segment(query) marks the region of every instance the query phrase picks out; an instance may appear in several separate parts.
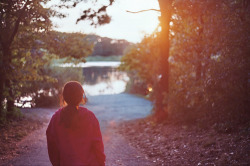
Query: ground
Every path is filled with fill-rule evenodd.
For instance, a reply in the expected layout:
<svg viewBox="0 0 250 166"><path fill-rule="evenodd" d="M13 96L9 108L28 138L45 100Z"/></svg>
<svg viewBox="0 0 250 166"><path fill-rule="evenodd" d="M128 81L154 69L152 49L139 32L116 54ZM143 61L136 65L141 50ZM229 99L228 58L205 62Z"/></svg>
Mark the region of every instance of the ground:
<svg viewBox="0 0 250 166"><path fill-rule="evenodd" d="M107 158L106 163L107 166L115 166L119 165L124 166L150 166L155 164L146 158L145 154L140 153L139 150L129 144L128 140L127 140L120 134L116 130L119 123L123 121L145 117L150 113L151 107L151 103L148 101L138 97L132 95L126 94L119 94L117 95L106 95L89 97L89 103L85 106L89 109L93 111L99 120L102 132L104 144L105 152ZM44 122L40 129L34 131L27 135L20 141L16 141L13 149L11 148L3 150L1 149L2 152L0 165L26 165L24 166L31 165L42 166L51 165L48 158L45 132L50 118L57 109L52 108L48 109L37 108L35 109L22 109L23 114L27 116L27 119L31 119L36 118L36 119ZM11 155L7 156L5 155L8 150ZM11 147L11 143L5 146L7 147ZM31 122L29 125L32 126ZM12 128L14 131L15 127ZM15 130L18 132L19 130Z"/></svg>
<svg viewBox="0 0 250 166"><path fill-rule="evenodd" d="M230 132L222 132L213 127L204 129L194 125L178 125L170 123L160 124L155 123L149 118L136 120L124 123L120 125L119 132L127 138L131 143L151 160L159 165L169 166L184 165L200 166L207 165L211 166L215 165L220 166L238 165L242 166L246 166L250 165L250 133L249 128L245 128L244 126L237 126L238 129Z"/></svg>
<svg viewBox="0 0 250 166"><path fill-rule="evenodd" d="M93 111L96 115L100 122L107 159L106 166L113 166L121 165L126 166L154 166L162 165L166 166L189 165L250 165L250 132L249 128L239 125L236 130L224 131L219 130L214 126L204 128L196 125L182 125L169 122L163 123L156 123L149 117L152 104L148 101L138 97L126 94L120 94L118 95L112 95L96 96L89 99L89 103L86 107ZM25 109L21 111L28 117L14 123L8 128L1 128L1 133L0 148L0 165L39 165L43 166L50 165L47 152L45 132L50 117L58 108L48 109L36 108L38 109Z"/></svg>
<svg viewBox="0 0 250 166"><path fill-rule="evenodd" d="M22 117L24 118L16 119L10 122L4 127L0 127L0 163L1 163L14 157L18 155L19 154L18 147L18 143L26 136L32 132L39 129L44 125L42 121L38 120L31 119L27 117Z"/></svg>

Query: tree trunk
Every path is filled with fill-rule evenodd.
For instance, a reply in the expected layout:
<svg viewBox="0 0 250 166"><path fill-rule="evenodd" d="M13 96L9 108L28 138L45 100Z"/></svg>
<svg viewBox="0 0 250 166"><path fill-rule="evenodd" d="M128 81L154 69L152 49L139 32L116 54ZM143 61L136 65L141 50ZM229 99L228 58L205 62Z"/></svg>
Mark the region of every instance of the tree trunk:
<svg viewBox="0 0 250 166"><path fill-rule="evenodd" d="M3 70L3 66L4 65L0 64L0 73L1 77L0 75L0 118L3 117L3 113L4 107L3 103L4 99L4 93L3 95L4 88L5 76ZM1 63L3 61L0 62Z"/></svg>
<svg viewBox="0 0 250 166"><path fill-rule="evenodd" d="M6 87L8 91L7 102L7 118L9 119L13 117L14 111L14 95L12 89L12 84L10 79L7 79L6 82Z"/></svg>
<svg viewBox="0 0 250 166"><path fill-rule="evenodd" d="M199 81L200 81L200 80L204 75L204 71L203 73L204 67L202 65L203 58L202 54L202 50L204 47L203 42L202 44L203 40L203 25L204 27L203 15L200 15L199 18L199 23L200 25L198 34L197 39L196 47L198 47L196 51L197 53L197 57L195 58L199 61L196 64L196 80Z"/></svg>
<svg viewBox="0 0 250 166"><path fill-rule="evenodd" d="M0 85L3 91L6 89L9 95L5 96L2 94L1 94L2 96L0 97L2 105L2 109L3 107L3 102L6 97L7 101L7 113L8 117L6 118L10 118L13 114L14 108L14 99L11 82L11 74L13 74L10 64L11 64L11 51L9 45L10 44L5 44L7 45L2 45L3 51L3 56L2 61L3 65L3 69L1 72L2 75L3 73L3 77L1 77L1 81Z"/></svg>
<svg viewBox="0 0 250 166"><path fill-rule="evenodd" d="M171 15L172 5L172 0L158 0L160 8L161 13L160 22L161 27L160 40L160 47L159 68L159 73L160 73L159 77L159 81L155 89L156 98L155 101L155 110L157 115L158 113L162 115L163 114L159 112L164 112L167 116L167 112L168 104L164 99L166 94L163 93L169 93L169 60L168 62L169 54L169 46L170 48L169 39L169 35Z"/></svg>
<svg viewBox="0 0 250 166"><path fill-rule="evenodd" d="M7 4L6 9L4 8L6 14L5 18L1 24L6 24L3 26L1 26L0 31L0 41L2 52L0 64L1 68L0 69L1 78L0 79L0 117L2 116L3 106L3 102L6 97L7 101L7 111L12 113L14 109L14 103L13 90L11 84L11 77L13 73L11 66L11 46L18 31L20 23L26 11L27 7L32 1L28 0L21 9L16 11L18 14L17 18L14 22L13 17L12 13L13 3L9 1ZM8 96L4 96L3 92L5 89L7 86L9 95Z"/></svg>
<svg viewBox="0 0 250 166"><path fill-rule="evenodd" d="M6 58L5 58L7 51L8 50L3 48L5 47L2 45L2 49L0 62L0 117L3 117L4 103L5 96L4 95L4 90L6 78L6 69L5 71L6 64L5 62Z"/></svg>

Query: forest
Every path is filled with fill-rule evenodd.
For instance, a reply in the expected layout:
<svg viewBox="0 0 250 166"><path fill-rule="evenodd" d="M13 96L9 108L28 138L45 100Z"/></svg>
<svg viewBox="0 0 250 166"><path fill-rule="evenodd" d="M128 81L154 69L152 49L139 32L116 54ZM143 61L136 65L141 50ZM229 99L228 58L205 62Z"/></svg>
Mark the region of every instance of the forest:
<svg viewBox="0 0 250 166"><path fill-rule="evenodd" d="M161 23L161 29L157 29L153 34L147 36L138 44L126 52L122 60L121 70L129 71L132 78L131 88L131 92L144 94L154 101L154 111L159 117L164 119L168 117L184 117L185 120L191 121L195 121L202 117L214 118L218 121L224 120L228 122L249 120L249 69L249 53L250 49L249 44L249 29L250 25L249 14L249 5L247 1L169 1L168 9L171 13L167 20L162 13L164 19ZM160 12L164 12L165 9L163 5ZM164 33L164 25L166 29Z"/></svg>
<svg viewBox="0 0 250 166"><path fill-rule="evenodd" d="M130 93L138 94L151 101L153 105L151 117L155 120L150 127L159 124L173 124L201 126L205 129L213 128L222 133L238 132L243 134L249 145L250 117L250 64L250 1L244 0L158 0L160 9L149 9L159 13L159 25L152 34L145 35L141 42L135 44L122 40L118 40L91 34L57 32L52 30L52 23L50 17L62 18L67 16L55 9L73 8L82 1L76 0L60 0L61 4L52 8L46 8L41 3L47 3L47 0L21 0L15 1L2 0L0 5L0 123L2 127L15 120L21 118L20 110L14 102L21 101L22 96L32 96L32 100L38 103L35 107L43 107L59 101L58 96L65 81L73 80L82 81L84 79L77 69L69 70L53 66L53 62L58 59L75 64L86 61L87 56L107 56L111 55L118 56L123 55L119 69L128 73L130 80L126 90ZM113 5L114 0L109 0L107 5L102 6L96 10L91 8L84 10L76 22L89 20L93 26L100 26L110 23L111 17L106 10ZM134 12L134 14L148 11L146 10ZM250 159L244 159L243 166ZM141 125L151 124L143 121ZM243 150L239 154L246 154Z"/></svg>
<svg viewBox="0 0 250 166"><path fill-rule="evenodd" d="M161 12L160 24L153 34L148 35L139 43L134 45L124 40L114 40L109 38L75 33L71 34L56 32L50 30L51 23L49 19L49 15L63 17L61 13L49 11L45 8L41 8L41 4L34 1L26 1L29 8L13 1L1 2L1 64L0 98L1 102L0 114L2 118L15 112L14 101L19 99L24 94L36 94L35 84L39 82L39 86L57 82L59 76L53 76L49 65L53 59L64 58L65 62L84 62L87 56L93 56L122 55L124 50L130 45L122 59L121 70L128 71L131 78L130 88L131 92L135 90L149 98L154 102L154 113L163 119L173 116L182 116L196 119L200 116L219 114L228 115L229 119L237 115L239 119L249 114L249 27L250 23L249 16L249 4L246 0L230 1L176 1L170 0L168 1L159 1L160 10L155 12ZM93 25L101 25L109 22L109 17L105 12L109 5L99 11L85 11L79 20L98 18L96 22L92 21ZM111 6L113 1L109 1Z"/></svg>

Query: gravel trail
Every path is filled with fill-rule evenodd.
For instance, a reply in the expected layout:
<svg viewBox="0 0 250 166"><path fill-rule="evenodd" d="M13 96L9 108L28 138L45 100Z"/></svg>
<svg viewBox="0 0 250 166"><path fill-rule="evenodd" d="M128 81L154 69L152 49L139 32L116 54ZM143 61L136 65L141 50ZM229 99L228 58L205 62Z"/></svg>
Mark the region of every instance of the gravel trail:
<svg viewBox="0 0 250 166"><path fill-rule="evenodd" d="M128 143L116 130L119 130L116 125L120 122L145 117L150 114L152 107L150 102L146 100L126 93L121 93L123 94L109 95L89 96L88 98L89 100L86 106L88 109L94 112L100 123L101 128L103 137L105 152L107 158L106 163L107 166L151 166L156 165L151 161L150 161L142 154L135 148ZM21 141L18 145L18 152L20 155L3 165L26 166L30 165L35 166L50 166L50 164L47 152L47 148L46 137L45 132L48 124L48 120L53 114L57 109L33 109L23 110L28 114L33 115L47 119L43 128L37 130L30 134Z"/></svg>

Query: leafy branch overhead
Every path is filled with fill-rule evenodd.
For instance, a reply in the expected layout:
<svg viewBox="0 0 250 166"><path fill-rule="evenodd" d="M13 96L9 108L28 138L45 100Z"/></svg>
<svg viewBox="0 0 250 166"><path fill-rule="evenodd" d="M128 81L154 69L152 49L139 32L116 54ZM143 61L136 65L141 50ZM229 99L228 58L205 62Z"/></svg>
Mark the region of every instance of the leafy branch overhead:
<svg viewBox="0 0 250 166"><path fill-rule="evenodd" d="M96 10L94 10L90 8L86 10L84 10L82 15L81 15L79 19L77 19L76 23L78 23L80 21L85 20L89 20L91 21L91 25L97 26L98 25L103 25L109 23L110 23L111 19L111 17L105 12L107 12L107 8L113 4L114 2L114 0L109 0L109 4L107 5L105 5ZM97 2L97 1L98 0L94 1Z"/></svg>

